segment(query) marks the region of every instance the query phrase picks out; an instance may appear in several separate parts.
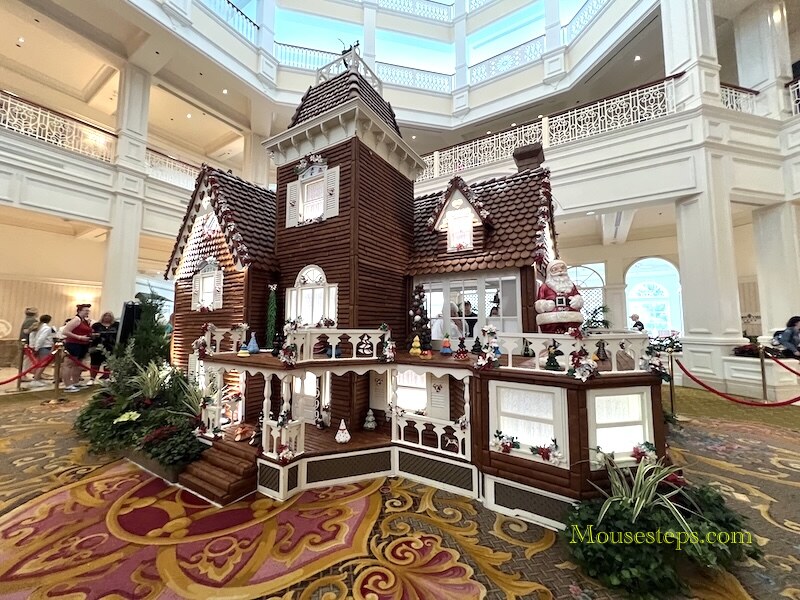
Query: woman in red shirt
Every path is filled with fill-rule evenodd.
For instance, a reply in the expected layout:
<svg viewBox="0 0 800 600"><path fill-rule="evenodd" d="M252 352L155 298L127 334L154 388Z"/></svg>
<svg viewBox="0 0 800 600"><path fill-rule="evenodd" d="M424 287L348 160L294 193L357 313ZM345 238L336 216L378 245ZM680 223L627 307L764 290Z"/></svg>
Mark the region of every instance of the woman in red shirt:
<svg viewBox="0 0 800 600"><path fill-rule="evenodd" d="M81 361L85 358L89 350L93 332L89 319L90 304L78 304L77 313L63 328L64 346L67 353L76 360ZM76 392L80 390L77 384L80 379L81 367L67 356L61 367L62 379L65 386L65 392Z"/></svg>

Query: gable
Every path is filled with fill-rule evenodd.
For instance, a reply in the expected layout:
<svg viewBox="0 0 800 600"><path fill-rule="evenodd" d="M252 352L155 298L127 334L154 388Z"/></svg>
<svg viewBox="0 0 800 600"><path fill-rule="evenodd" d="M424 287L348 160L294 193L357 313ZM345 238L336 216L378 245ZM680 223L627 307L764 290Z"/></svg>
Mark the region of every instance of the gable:
<svg viewBox="0 0 800 600"><path fill-rule="evenodd" d="M209 211L195 219L175 277L181 279L190 278L207 264L209 258L215 259L224 271L236 270L236 262L216 218L215 212Z"/></svg>

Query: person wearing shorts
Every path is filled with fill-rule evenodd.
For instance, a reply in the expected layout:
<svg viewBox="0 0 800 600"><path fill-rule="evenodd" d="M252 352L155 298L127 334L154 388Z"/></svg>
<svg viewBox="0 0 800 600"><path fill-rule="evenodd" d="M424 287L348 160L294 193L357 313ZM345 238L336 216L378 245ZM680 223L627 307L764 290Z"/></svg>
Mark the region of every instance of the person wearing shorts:
<svg viewBox="0 0 800 600"><path fill-rule="evenodd" d="M65 386L65 392L76 392L81 389L78 384L82 367L74 361L82 362L88 353L93 339L93 333L89 319L90 304L78 304L76 315L64 327L62 333L64 337L64 347L68 355L62 363L62 379Z"/></svg>

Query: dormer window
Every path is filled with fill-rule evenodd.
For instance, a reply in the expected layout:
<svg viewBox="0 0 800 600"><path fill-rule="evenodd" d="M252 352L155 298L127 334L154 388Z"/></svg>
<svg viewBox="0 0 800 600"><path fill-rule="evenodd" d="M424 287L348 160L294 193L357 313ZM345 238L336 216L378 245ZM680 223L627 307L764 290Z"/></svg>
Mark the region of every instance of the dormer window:
<svg viewBox="0 0 800 600"><path fill-rule="evenodd" d="M205 261L204 265L194 276L192 282L192 310L199 311L205 311L218 309L222 308L223 303L222 299L223 291L223 271L218 262L214 258L210 258Z"/></svg>
<svg viewBox="0 0 800 600"><path fill-rule="evenodd" d="M287 184L287 192L286 227L293 227L322 221L337 216L339 212L339 167L328 168L323 159L317 155L306 159L302 159L295 170L298 175L298 179Z"/></svg>
<svg viewBox="0 0 800 600"><path fill-rule="evenodd" d="M481 220L472 205L465 198L460 191L455 191L449 198L441 210L434 228L438 231L447 233L447 252L458 252L466 250L472 250L474 246L474 227L481 224Z"/></svg>

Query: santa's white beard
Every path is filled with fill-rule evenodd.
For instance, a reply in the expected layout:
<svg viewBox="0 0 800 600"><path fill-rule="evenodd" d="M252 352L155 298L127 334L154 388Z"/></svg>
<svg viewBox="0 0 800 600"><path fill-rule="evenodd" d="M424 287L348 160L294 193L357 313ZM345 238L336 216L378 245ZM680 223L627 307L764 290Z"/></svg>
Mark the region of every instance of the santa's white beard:
<svg viewBox="0 0 800 600"><path fill-rule="evenodd" d="M564 274L565 275L551 275L545 280L545 284L554 291L559 294L566 294L572 291L574 285L568 275Z"/></svg>

